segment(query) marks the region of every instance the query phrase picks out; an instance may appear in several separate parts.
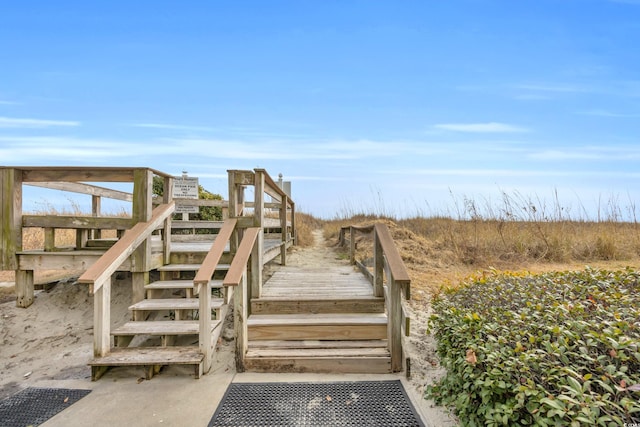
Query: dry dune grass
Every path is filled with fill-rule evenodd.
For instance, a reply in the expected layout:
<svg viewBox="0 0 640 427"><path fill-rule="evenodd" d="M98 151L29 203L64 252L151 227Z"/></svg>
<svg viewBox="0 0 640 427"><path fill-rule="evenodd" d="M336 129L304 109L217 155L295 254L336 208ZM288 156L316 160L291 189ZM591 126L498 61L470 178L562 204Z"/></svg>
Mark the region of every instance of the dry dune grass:
<svg viewBox="0 0 640 427"><path fill-rule="evenodd" d="M456 220L448 218L415 218L398 220L372 215L357 215L350 218L324 222L325 235L330 242L337 243L340 227L347 225L368 225L381 221L387 224L397 245L412 279L415 299L438 292L443 285L454 285L469 276L495 269L499 270L539 272L582 269L586 266L614 269L637 265L640 261L640 230L637 224L611 221L598 222L578 221L509 221L487 220ZM357 239L358 259L366 259L372 256L371 240L369 236L360 235Z"/></svg>

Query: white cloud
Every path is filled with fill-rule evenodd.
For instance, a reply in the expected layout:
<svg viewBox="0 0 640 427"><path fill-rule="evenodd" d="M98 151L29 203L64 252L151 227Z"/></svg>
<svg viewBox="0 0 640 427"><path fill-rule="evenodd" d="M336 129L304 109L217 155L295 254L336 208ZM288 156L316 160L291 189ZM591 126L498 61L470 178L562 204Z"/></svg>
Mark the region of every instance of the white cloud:
<svg viewBox="0 0 640 427"><path fill-rule="evenodd" d="M0 100L0 105L21 105L17 102L16 102L5 100Z"/></svg>
<svg viewBox="0 0 640 427"><path fill-rule="evenodd" d="M478 133L505 133L524 132L528 132L528 129L512 125L494 122L490 122L488 123L461 123L441 124L433 125L436 129L459 132Z"/></svg>
<svg viewBox="0 0 640 427"><path fill-rule="evenodd" d="M157 129L172 130L195 131L211 131L215 130L214 128L203 126L178 125L174 124L150 123L138 123L134 124L131 124L132 127L149 128Z"/></svg>
<svg viewBox="0 0 640 427"><path fill-rule="evenodd" d="M47 120L27 118L16 118L0 117L0 128L34 128L57 127L75 127L80 126L80 122L74 121Z"/></svg>
<svg viewBox="0 0 640 427"><path fill-rule="evenodd" d="M565 93L580 93L591 92L591 89L585 87L569 84L521 84L519 85L515 85L515 88L529 91L542 92Z"/></svg>

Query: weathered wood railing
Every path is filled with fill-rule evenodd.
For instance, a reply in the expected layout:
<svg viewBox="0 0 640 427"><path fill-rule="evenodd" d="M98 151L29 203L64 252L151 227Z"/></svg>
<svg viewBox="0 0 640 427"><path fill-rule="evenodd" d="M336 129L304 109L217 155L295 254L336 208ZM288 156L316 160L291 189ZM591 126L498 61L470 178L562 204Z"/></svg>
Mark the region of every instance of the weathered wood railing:
<svg viewBox="0 0 640 427"><path fill-rule="evenodd" d="M218 235L206 256L194 279L194 294L199 294L199 346L201 351L204 355L204 372L208 372L211 366L212 358L213 344L211 338L211 281L216 268L235 229L237 223L237 219L228 219L224 223ZM226 296L227 302L230 295L228 291Z"/></svg>
<svg viewBox="0 0 640 427"><path fill-rule="evenodd" d="M110 350L110 326L111 282L113 275L124 261L135 252L138 248L157 228L161 227L164 222L175 210L175 206L173 202L159 206L154 209L150 220L146 222L140 222L125 232L123 237L117 242L96 262L79 277L78 282L89 285L90 292L94 294L94 357L105 356Z"/></svg>
<svg viewBox="0 0 640 427"><path fill-rule="evenodd" d="M397 372L402 370L403 357L402 344L402 331L404 327L405 335L409 336L409 328L408 319L402 307L402 293L406 300L410 299L410 278L387 226L381 223L363 227L351 226L341 227L339 241L341 245L346 246L347 236L347 230L349 235L349 251L352 264L357 264L371 282L374 288L374 296L385 296L388 316L388 346L391 356L391 365L392 371ZM356 260L356 233L364 233L371 234L373 231L373 271L369 270L362 262Z"/></svg>
<svg viewBox="0 0 640 427"><path fill-rule="evenodd" d="M155 176L163 180L164 196L162 203L170 203L171 197L172 176L149 168L113 167L0 167L0 216L2 220L0 227L0 270L16 270L16 304L21 307L28 307L33 303L34 287L34 271L54 269L72 271L84 270L97 259L103 246L93 246L88 243L103 245L105 241L97 242L89 239L101 239L103 230L116 230L119 238L128 229L140 222L148 222L151 218L153 196L152 183ZM55 213L38 215L22 215L23 189L26 185L90 195L92 199L92 211L90 215L59 215ZM133 273L134 289L140 289L147 278L150 270L169 261L170 233L163 233L161 247L152 247L152 239L143 242L135 252L125 269ZM102 198L109 198L132 203L131 217L116 218L101 214ZM23 239L23 228L38 227L44 230L44 247L25 250ZM55 237L56 229L76 229L76 243L74 247L56 248ZM133 183L133 194L87 183ZM165 230L170 223L170 218L166 218Z"/></svg>
<svg viewBox="0 0 640 427"><path fill-rule="evenodd" d="M236 369L239 373L244 371L244 360L247 349L248 336L246 319L248 319L250 302L252 297L251 292L254 282L261 279L260 274L262 267L260 263L260 256L259 237L262 231L260 227L252 227L245 230L243 237L228 272L223 281L223 285L228 288L232 287L235 288L234 295L234 329L236 341Z"/></svg>

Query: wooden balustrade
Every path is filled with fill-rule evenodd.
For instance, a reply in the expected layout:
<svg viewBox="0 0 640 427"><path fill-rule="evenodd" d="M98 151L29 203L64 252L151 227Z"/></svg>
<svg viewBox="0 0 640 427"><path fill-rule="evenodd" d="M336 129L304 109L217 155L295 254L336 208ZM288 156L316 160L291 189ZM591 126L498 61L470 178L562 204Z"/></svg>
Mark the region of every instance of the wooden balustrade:
<svg viewBox="0 0 640 427"><path fill-rule="evenodd" d="M374 296L385 296L388 316L388 346L391 356L391 365L392 371L397 372L402 370L403 355L402 348L402 328L407 337L409 333L409 321L402 306L402 294L406 300L410 299L410 278L395 244L386 225L380 222L370 226L346 226L341 228L339 238L340 246L346 246L348 239L350 259L353 264L357 265L369 279L374 288ZM373 232L373 268L372 272L361 262L355 258L356 247L356 233L371 234ZM347 240L347 231L349 235Z"/></svg>

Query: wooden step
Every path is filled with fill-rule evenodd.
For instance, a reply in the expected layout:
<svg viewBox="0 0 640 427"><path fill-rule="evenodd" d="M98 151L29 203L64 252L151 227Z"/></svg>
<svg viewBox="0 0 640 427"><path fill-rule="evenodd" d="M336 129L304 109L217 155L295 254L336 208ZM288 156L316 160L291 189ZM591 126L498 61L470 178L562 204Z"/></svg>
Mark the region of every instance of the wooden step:
<svg viewBox="0 0 640 427"><path fill-rule="evenodd" d="M326 372L337 373L391 373L391 361L386 340L370 340L367 341L250 341L248 351L245 360L245 369L249 371L262 372L311 372L322 373Z"/></svg>
<svg viewBox="0 0 640 427"><path fill-rule="evenodd" d="M115 244L118 240L117 238L104 238L100 239L88 239L85 246L88 248L109 248Z"/></svg>
<svg viewBox="0 0 640 427"><path fill-rule="evenodd" d="M387 316L383 313L359 314L293 314L271 315L250 315L247 321L249 340L367 340L386 339L387 331Z"/></svg>
<svg viewBox="0 0 640 427"><path fill-rule="evenodd" d="M185 320L180 320L176 321L150 321L128 322L121 326L111 331L111 335L116 336L124 336L145 335L158 336L195 335L199 333L199 321ZM222 323L218 320L212 321L211 332Z"/></svg>
<svg viewBox="0 0 640 427"><path fill-rule="evenodd" d="M384 313L385 307L385 303L384 298L370 297L360 297L344 299L336 299L329 296L326 298L302 299L296 297L264 298L252 299L251 304L251 314L302 314L353 313Z"/></svg>
<svg viewBox="0 0 640 427"><path fill-rule="evenodd" d="M199 298L159 298L157 299L146 299L134 304L129 307L129 311L147 311L170 310L197 310L199 307ZM219 310L224 303L223 298L211 298L211 308L214 309Z"/></svg>
<svg viewBox="0 0 640 427"><path fill-rule="evenodd" d="M111 349L110 353L105 356L92 359L89 364L92 368L92 380L96 381L105 373L108 368L122 366L145 366L146 379L150 379L159 370L158 367L168 365L194 365L195 378L199 378L202 374L202 364L204 357L197 346L188 346L186 347L136 347L132 348L114 347Z"/></svg>

